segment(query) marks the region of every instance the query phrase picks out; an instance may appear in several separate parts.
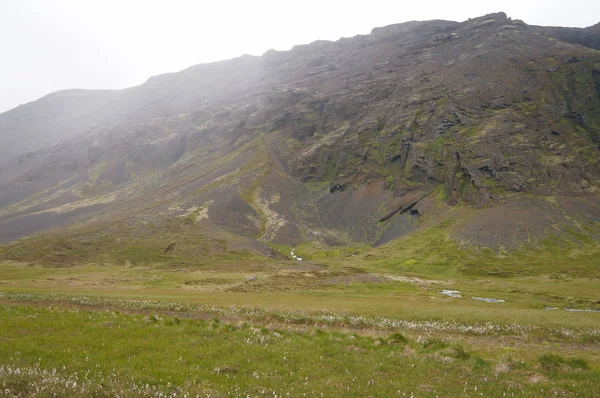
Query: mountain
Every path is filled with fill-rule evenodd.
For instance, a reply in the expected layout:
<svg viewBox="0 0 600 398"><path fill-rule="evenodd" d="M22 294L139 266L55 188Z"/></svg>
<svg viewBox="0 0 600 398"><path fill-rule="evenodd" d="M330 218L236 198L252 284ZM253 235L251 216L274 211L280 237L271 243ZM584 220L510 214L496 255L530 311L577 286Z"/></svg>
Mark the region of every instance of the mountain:
<svg viewBox="0 0 600 398"><path fill-rule="evenodd" d="M600 240L600 76L599 25L585 29L536 27L498 13L462 22L442 21L409 22L375 29L368 35L296 46L291 50L194 66L180 72L154 77L138 87L116 91L72 90L55 93L0 115L0 241L7 242L0 253L3 258L61 263L88 261L196 262L200 259L226 259L282 257L281 248L299 245L366 247L379 246L431 228L443 228L446 239L466 248L490 248L497 252L533 247L549 237L571 241Z"/></svg>

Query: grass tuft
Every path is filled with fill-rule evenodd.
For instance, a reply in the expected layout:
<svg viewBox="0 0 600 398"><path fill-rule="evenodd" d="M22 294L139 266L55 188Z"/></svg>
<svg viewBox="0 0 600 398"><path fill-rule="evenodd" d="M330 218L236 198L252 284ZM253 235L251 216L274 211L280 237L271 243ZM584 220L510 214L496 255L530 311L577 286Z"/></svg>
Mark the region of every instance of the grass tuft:
<svg viewBox="0 0 600 398"><path fill-rule="evenodd" d="M390 344L406 344L408 343L408 339L402 334L398 332L396 332L392 334L387 338L387 342Z"/></svg>

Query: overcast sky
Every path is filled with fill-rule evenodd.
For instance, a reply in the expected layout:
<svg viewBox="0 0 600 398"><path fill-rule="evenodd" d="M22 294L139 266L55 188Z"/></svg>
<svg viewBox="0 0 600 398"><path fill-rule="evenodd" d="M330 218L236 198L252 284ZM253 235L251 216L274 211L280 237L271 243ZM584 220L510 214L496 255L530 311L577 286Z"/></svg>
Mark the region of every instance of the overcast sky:
<svg viewBox="0 0 600 398"><path fill-rule="evenodd" d="M521 19L530 24L586 27L600 21L600 0L566 0L444 1L317 0L288 1L162 0L0 0L0 113L51 92L69 88L124 88L140 84L153 75L180 70L195 64L225 59L245 54L259 55L270 49L287 50L296 44L304 44L319 39L334 39L369 33L372 28L412 20L444 19L460 21L498 11L504 11L514 19Z"/></svg>

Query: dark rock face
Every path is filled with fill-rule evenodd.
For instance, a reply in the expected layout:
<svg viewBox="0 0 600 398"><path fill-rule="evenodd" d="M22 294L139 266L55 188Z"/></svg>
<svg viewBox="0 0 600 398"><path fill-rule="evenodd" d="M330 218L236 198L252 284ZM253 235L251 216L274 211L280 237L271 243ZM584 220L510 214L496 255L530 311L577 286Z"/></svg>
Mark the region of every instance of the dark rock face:
<svg viewBox="0 0 600 398"><path fill-rule="evenodd" d="M5 144L0 151L0 228L44 220L39 229L55 228L75 219L127 224L184 221L202 230L225 230L238 236L253 250L266 250L255 242L296 244L306 239L335 244L354 242L383 243L416 229L421 217L445 212L456 206L487 210L455 234L462 239L496 245L518 227L515 221L502 218L503 209L525 211L513 201L527 197L561 197L554 207L567 208L583 223L597 221L597 212L588 210L598 201L578 199L598 196L600 181L600 54L596 49L598 25L582 30L528 26L499 12L463 22L439 21L411 22L374 29L370 35L298 46L287 52L268 51L261 57L244 56L233 60L191 67L181 72L152 78L142 86L120 91L59 92L0 115L0 134ZM504 222L498 243L482 236L477 226ZM535 221L549 212L527 213L536 233L545 233L547 223ZM4 233L0 239L9 240L34 232L35 228L15 228L23 233ZM585 205L586 211L572 210Z"/></svg>
<svg viewBox="0 0 600 398"><path fill-rule="evenodd" d="M318 115L325 130L332 131L346 120L352 120L342 134L304 138L301 142L311 150L301 152L289 162L294 173L304 180L333 180L332 187L340 187L348 175L388 179L388 188L400 194L408 187L422 189L442 184L451 200L466 199L470 204L483 205L504 192L526 192L542 195L557 193L580 195L595 191L599 177L597 143L599 98L596 88L598 56L595 52L570 48L564 53L557 44L537 36L535 30L500 13L479 18L460 24L434 22L376 30L371 37L384 37L387 41L378 45L377 52L359 65L369 73L356 72L357 81L327 98L330 108ZM578 150L570 150L574 144L588 153L587 157ZM337 70L353 70L354 64L350 63ZM338 78L324 81L323 91ZM398 47L405 49L399 57L394 51Z"/></svg>
<svg viewBox="0 0 600 398"><path fill-rule="evenodd" d="M565 42L582 45L593 49L600 50L600 23L586 28L575 28L553 27L534 27L538 30L548 36Z"/></svg>

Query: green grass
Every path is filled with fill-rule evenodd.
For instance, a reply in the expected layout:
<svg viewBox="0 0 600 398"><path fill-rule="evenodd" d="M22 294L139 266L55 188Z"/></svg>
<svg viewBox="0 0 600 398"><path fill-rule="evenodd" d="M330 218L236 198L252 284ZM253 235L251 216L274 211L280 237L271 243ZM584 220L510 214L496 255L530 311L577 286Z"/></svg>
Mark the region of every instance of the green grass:
<svg viewBox="0 0 600 398"><path fill-rule="evenodd" d="M257 253L242 249L237 250L226 240L224 235L206 234L198 231L190 216L173 219L160 225L147 224L129 225L122 223L109 226L104 225L83 227L72 231L52 232L25 239L0 247L0 259L51 267L68 267L93 264L110 266L131 264L142 266L221 266L226 264L254 262L258 264L266 263L268 259ZM175 251L165 253L165 249L176 242Z"/></svg>
<svg viewBox="0 0 600 398"><path fill-rule="evenodd" d="M369 246L360 244L343 246L332 247L320 244L317 242L304 242L295 247L295 254L305 259L310 261L322 259L335 259L347 257L359 253L364 252L370 248Z"/></svg>
<svg viewBox="0 0 600 398"><path fill-rule="evenodd" d="M310 395L393 396L397 395L442 396L474 395L497 396L512 392L528 396L545 396L544 391L551 390L565 394L593 395L600 380L600 372L586 365L579 359L546 354L537 357L524 353L516 353L519 366L507 371L501 370L502 352L481 351L477 346L422 344L397 333L382 337L314 328L299 330L254 326L248 323L172 317L156 313L144 314L102 310L91 311L78 308L42 307L8 303L0 308L0 337L5 343L0 355L0 380L5 393L31 395L45 387L42 397L56 391L62 396L113 395L122 390L129 396L155 396L159 393L209 394L215 396ZM540 381L531 381L534 374Z"/></svg>
<svg viewBox="0 0 600 398"><path fill-rule="evenodd" d="M486 248L475 250L467 245L462 246L450 238L450 230L453 220L448 220L437 225L384 245L370 250L363 250L360 255L335 259L328 262L332 264L338 263L370 270L384 270L388 272L401 272L434 277L469 276L498 276L507 277L535 275L553 275L557 277L580 278L600 278L600 263L596 260L600 254L600 245L594 240L582 234L569 230L559 237L548 237L540 240L537 244L524 246L509 253L498 253Z"/></svg>
<svg viewBox="0 0 600 398"><path fill-rule="evenodd" d="M545 354L539 357L539 363L543 368L548 369L556 370L563 365L573 369L590 369L587 363L584 359L576 358L570 359L554 354Z"/></svg>
<svg viewBox="0 0 600 398"><path fill-rule="evenodd" d="M594 309L600 307L598 243L573 230L510 253L471 249L450 239L453 221L424 219L422 224L438 222L437 226L421 229L402 239L375 248L359 245L328 247L313 242L298 245L295 252L306 261L270 259L236 249L224 236L205 236L182 220L164 225L150 225L67 235L46 234L0 248L0 385L11 394L46 396L128 395L151 396L169 393L220 396L302 395L403 396L511 395L546 396L549 391L562 395L592 396L599 382L600 313L569 311L565 308ZM451 298L440 293L443 289L460 290L461 298ZM471 297L504 299L503 303L484 303ZM292 247L272 246L287 255ZM173 251L164 252L173 242L178 242Z"/></svg>

